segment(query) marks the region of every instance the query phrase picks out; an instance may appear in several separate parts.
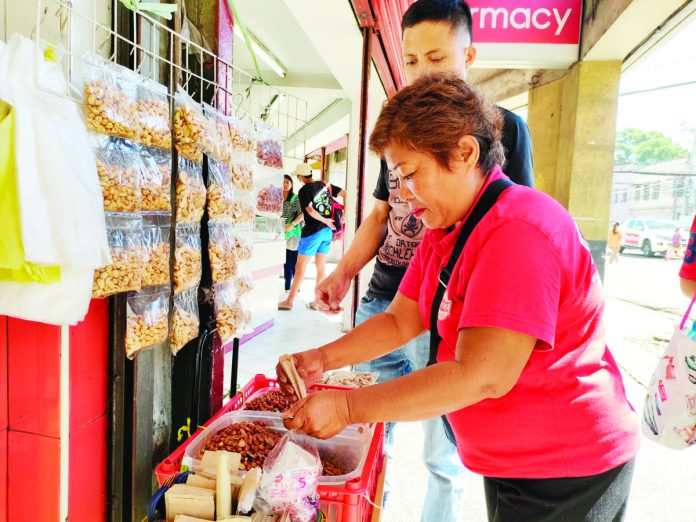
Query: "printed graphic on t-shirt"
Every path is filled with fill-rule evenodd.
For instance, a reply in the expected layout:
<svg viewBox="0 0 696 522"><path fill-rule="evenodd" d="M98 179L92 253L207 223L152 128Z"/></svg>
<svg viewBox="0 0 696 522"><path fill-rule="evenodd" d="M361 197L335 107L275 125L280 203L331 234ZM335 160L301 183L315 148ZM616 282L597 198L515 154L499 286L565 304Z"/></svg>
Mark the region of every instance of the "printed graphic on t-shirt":
<svg viewBox="0 0 696 522"><path fill-rule="evenodd" d="M387 235L378 255L379 260L389 266L398 267L407 267L424 235L424 226L421 220L415 217L411 212L408 204L399 198L400 182L397 174L389 173L388 180L389 198L388 202L390 206Z"/></svg>
<svg viewBox="0 0 696 522"><path fill-rule="evenodd" d="M331 217L332 214L331 209L331 199L327 188L323 187L315 196L312 201L312 205L314 209L324 217Z"/></svg>
<svg viewBox="0 0 696 522"><path fill-rule="evenodd" d="M443 321L449 317L451 312L452 306L452 302L453 301L449 300L447 291L445 291L438 312L438 321Z"/></svg>

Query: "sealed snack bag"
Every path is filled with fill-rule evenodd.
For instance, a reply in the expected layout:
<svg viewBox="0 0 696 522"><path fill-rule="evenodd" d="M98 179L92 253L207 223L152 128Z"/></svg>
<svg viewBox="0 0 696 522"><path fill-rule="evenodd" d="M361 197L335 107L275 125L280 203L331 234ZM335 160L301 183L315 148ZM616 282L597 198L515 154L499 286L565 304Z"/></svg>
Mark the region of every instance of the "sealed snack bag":
<svg viewBox="0 0 696 522"><path fill-rule="evenodd" d="M172 142L171 137L170 110L166 86L151 80L144 80L138 86L138 99L136 103L136 113L139 123L139 132L137 141L146 146L167 150L171 149Z"/></svg>
<svg viewBox="0 0 696 522"><path fill-rule="evenodd" d="M252 191L254 187L254 178L251 166L253 157L248 153L238 153L233 155L233 158L230 167L231 167L232 183L235 188L244 191Z"/></svg>
<svg viewBox="0 0 696 522"><path fill-rule="evenodd" d="M199 312L197 296L198 292L198 288L196 287L189 290L174 295L174 308L170 341L171 354L175 355L189 342L198 336L199 328Z"/></svg>
<svg viewBox="0 0 696 522"><path fill-rule="evenodd" d="M184 223L199 223L204 213L206 201L206 190L202 175L202 164L187 160L179 156L178 165L178 176L176 190L176 220L177 224Z"/></svg>
<svg viewBox="0 0 696 522"><path fill-rule="evenodd" d="M253 224L255 215L255 207L253 193L241 191L235 189L232 204L232 222L238 225L249 224Z"/></svg>
<svg viewBox="0 0 696 522"><path fill-rule="evenodd" d="M201 241L199 224L185 224L176 226L176 230L174 262L174 292L178 293L198 286L201 280L202 270Z"/></svg>
<svg viewBox="0 0 696 522"><path fill-rule="evenodd" d="M211 222L209 224L209 254L212 279L213 283L220 283L232 279L237 273L238 260L235 253L234 230L233 226L229 223L225 222Z"/></svg>
<svg viewBox="0 0 696 522"><path fill-rule="evenodd" d="M251 315L247 304L244 299L237 295L233 282L230 281L214 285L214 300L216 319L218 329L218 333L223 345L228 343L235 337L244 333L251 324Z"/></svg>
<svg viewBox="0 0 696 522"><path fill-rule="evenodd" d="M104 297L123 292L140 290L142 285L143 259L143 226L142 217L138 215L106 215L106 221L107 235L112 263L95 270L92 295L96 297Z"/></svg>
<svg viewBox="0 0 696 522"><path fill-rule="evenodd" d="M256 121L257 131L257 158L259 165L279 169L283 168L281 137L280 133L277 129L272 127L261 121Z"/></svg>
<svg viewBox="0 0 696 522"><path fill-rule="evenodd" d="M84 78L83 101L87 128L91 131L112 136L132 139L137 137L139 132L136 114L136 86L132 85L127 94L121 87L129 83L128 79L119 80L117 71L122 68L108 62L98 54L88 53L82 57L87 66Z"/></svg>
<svg viewBox="0 0 696 522"><path fill-rule="evenodd" d="M317 490L318 481L322 473L322 464L317 449L309 443L309 439L298 435L291 431L286 434L265 460L255 508L258 511L273 515L290 512L292 522L311 522L315 520L318 499Z"/></svg>
<svg viewBox="0 0 696 522"><path fill-rule="evenodd" d="M141 178L140 188L142 203L142 210L156 212L171 212L171 156L169 152L161 149L145 147L141 147L140 154L144 167Z"/></svg>
<svg viewBox="0 0 696 522"><path fill-rule="evenodd" d="M128 302L126 336L125 344L127 358L132 359L137 352L143 349L160 344L166 341L168 336L168 319L170 288L165 287L146 289L141 292L128 294Z"/></svg>
<svg viewBox="0 0 696 522"><path fill-rule="evenodd" d="M170 279L170 244L169 240L171 219L169 215L163 214L143 214L143 239L144 265L142 283L142 287L169 285Z"/></svg>
<svg viewBox="0 0 696 522"><path fill-rule="evenodd" d="M177 91L175 97L174 130L173 128L175 146L180 156L186 159L200 163L203 158L203 142L206 123L201 108L186 92L181 86L177 86Z"/></svg>
<svg viewBox="0 0 696 522"><path fill-rule="evenodd" d="M283 183L284 179L282 170L262 167L258 170L254 176L254 189L256 197L256 213L263 216L274 217L280 217L282 213L283 199Z"/></svg>
<svg viewBox="0 0 696 522"><path fill-rule="evenodd" d="M203 151L209 158L222 163L229 163L232 151L232 143L226 119L221 113L209 105L204 104L203 109L205 120L205 130L203 138Z"/></svg>
<svg viewBox="0 0 696 522"><path fill-rule="evenodd" d="M233 213L233 204L234 192L232 186L231 176L229 164L210 159L208 173L208 190L207 194L208 204L208 215L210 220L231 220Z"/></svg>
<svg viewBox="0 0 696 522"><path fill-rule="evenodd" d="M95 154L97 171L104 201L104 210L108 212L129 213L139 213L142 207L140 190L141 176L144 169L144 165L136 151L122 140L109 137L92 134L91 139Z"/></svg>
<svg viewBox="0 0 696 522"><path fill-rule="evenodd" d="M234 116L228 117L228 128L232 143L233 152L255 152L254 137L254 131L248 120L243 120Z"/></svg>

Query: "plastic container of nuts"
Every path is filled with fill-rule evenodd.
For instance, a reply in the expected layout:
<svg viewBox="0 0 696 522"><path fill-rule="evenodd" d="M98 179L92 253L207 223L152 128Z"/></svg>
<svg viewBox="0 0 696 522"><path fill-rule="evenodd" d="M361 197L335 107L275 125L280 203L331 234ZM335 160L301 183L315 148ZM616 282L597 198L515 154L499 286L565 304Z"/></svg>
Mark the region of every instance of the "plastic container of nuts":
<svg viewBox="0 0 696 522"><path fill-rule="evenodd" d="M191 98L181 86L177 86L177 90L175 98L175 107L173 129L175 147L181 157L197 162L201 162L203 158L203 145L205 128L206 122L200 105Z"/></svg>
<svg viewBox="0 0 696 522"><path fill-rule="evenodd" d="M160 344L166 341L168 336L168 319L170 288L167 286L155 288L146 289L141 292L128 294L128 302L126 336L125 344L127 358L133 358L136 353L143 349Z"/></svg>
<svg viewBox="0 0 696 522"><path fill-rule="evenodd" d="M140 290L142 283L143 257L143 230L142 217L138 215L107 215L105 219L110 252L112 259L112 263L95 270L93 285L93 297L104 297L123 292Z"/></svg>
<svg viewBox="0 0 696 522"><path fill-rule="evenodd" d="M202 165L198 163L179 157L178 162L178 176L176 188L176 223L199 223L204 213L206 201L206 189L202 175Z"/></svg>
<svg viewBox="0 0 696 522"><path fill-rule="evenodd" d="M144 170L144 166L138 153L128 144L123 140L96 134L91 134L90 139L96 156L96 166L103 197L104 210L108 212L129 213L137 213L141 211L141 194L140 190L141 176Z"/></svg>
<svg viewBox="0 0 696 522"><path fill-rule="evenodd" d="M170 348L173 355L175 355L189 342L198 336L199 328L199 312L197 296L198 292L198 288L196 287L189 290L174 295L174 310L172 318L172 324L170 340Z"/></svg>
<svg viewBox="0 0 696 522"><path fill-rule="evenodd" d="M151 80L146 80L138 85L138 99L136 103L136 112L139 123L139 133L136 139L144 145L161 149L170 150L172 145L171 134L169 103L166 86Z"/></svg>
<svg viewBox="0 0 696 522"><path fill-rule="evenodd" d="M309 438L311 444L317 447L322 460L329 461L344 473L334 476L321 476L319 483L323 485L339 485L360 475L363 467L372 436L372 432L368 426L362 425L348 427L339 434L328 440ZM200 464L199 456L205 446L207 441L213 437L221 430L235 424L246 422L257 422L263 424L269 431L284 435L287 431L284 427L280 413L240 410L227 413L222 416L212 423L187 446L183 456L182 465L192 469ZM263 459L257 464L260 468L263 464Z"/></svg>
<svg viewBox="0 0 696 522"><path fill-rule="evenodd" d="M236 249L234 241L234 228L230 223L224 222L214 222L210 221L208 225L209 233L209 255L212 280L215 284L230 280L237 274L238 266L238 261L235 251Z"/></svg>
<svg viewBox="0 0 696 522"><path fill-rule="evenodd" d="M229 164L209 159L208 166L208 182L207 199L208 215L210 220L231 220L233 215L233 203L234 195Z"/></svg>
<svg viewBox="0 0 696 522"><path fill-rule="evenodd" d="M170 280L170 241L169 243L171 217L167 214L143 214L143 234L144 264L142 282L143 287L168 285Z"/></svg>
<svg viewBox="0 0 696 522"><path fill-rule="evenodd" d="M201 247L200 228L200 224L185 224L176 226L175 250L174 259L174 289L175 293L195 287L200 283L202 272L202 264Z"/></svg>
<svg viewBox="0 0 696 522"><path fill-rule="evenodd" d="M142 210L156 212L171 212L171 156L169 152L161 149L146 147L140 147L140 156L143 163L144 169L142 173L140 186L142 205Z"/></svg>

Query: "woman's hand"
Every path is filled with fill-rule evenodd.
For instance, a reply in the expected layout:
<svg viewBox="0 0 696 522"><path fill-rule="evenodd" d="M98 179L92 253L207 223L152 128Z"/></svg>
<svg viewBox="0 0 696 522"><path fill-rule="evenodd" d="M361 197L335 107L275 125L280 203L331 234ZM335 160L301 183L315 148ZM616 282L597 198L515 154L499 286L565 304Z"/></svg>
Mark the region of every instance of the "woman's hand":
<svg viewBox="0 0 696 522"><path fill-rule="evenodd" d="M290 223L286 223L284 227L285 232L289 232L293 227L294 226Z"/></svg>
<svg viewBox="0 0 696 522"><path fill-rule="evenodd" d="M307 388L318 381L326 370L326 356L320 349L314 349L303 352L299 352L293 355L293 360L296 368L300 376L304 381ZM276 371L277 379L283 392L290 396L295 396L295 393L279 361L276 367Z"/></svg>
<svg viewBox="0 0 696 522"><path fill-rule="evenodd" d="M290 409L283 414L285 428L298 430L316 438L323 439L331 438L339 433L350 424L350 417L348 395L349 391L328 390L317 392L293 405Z"/></svg>

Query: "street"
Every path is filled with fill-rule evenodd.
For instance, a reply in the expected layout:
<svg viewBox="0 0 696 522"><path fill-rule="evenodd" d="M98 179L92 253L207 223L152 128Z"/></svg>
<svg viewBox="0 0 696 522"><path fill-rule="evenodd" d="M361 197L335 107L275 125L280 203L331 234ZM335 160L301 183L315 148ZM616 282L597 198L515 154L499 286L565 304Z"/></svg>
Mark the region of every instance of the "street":
<svg viewBox="0 0 696 522"><path fill-rule="evenodd" d="M619 263L606 266L605 282L607 343L621 367L628 396L639 415L642 410L645 388L660 355L666 346L678 321L688 305L688 301L679 290L678 272L680 264L677 260L667 261L662 257L648 258L633 254L619 255ZM696 510L693 506L696 490L696 447L680 452L666 449L644 438L638 456L627 517L628 522L696 522ZM419 423L403 423L397 427L396 459L394 463L393 490L382 518L383 522L415 522L419 520L427 484L427 472L421 460L422 432ZM461 522L485 522L486 514L482 478L472 473L466 473L466 500L462 510Z"/></svg>

